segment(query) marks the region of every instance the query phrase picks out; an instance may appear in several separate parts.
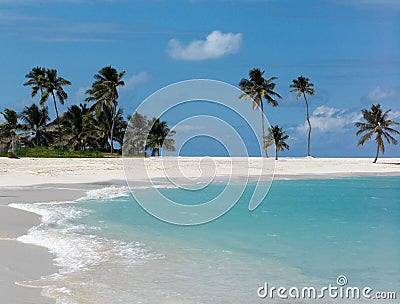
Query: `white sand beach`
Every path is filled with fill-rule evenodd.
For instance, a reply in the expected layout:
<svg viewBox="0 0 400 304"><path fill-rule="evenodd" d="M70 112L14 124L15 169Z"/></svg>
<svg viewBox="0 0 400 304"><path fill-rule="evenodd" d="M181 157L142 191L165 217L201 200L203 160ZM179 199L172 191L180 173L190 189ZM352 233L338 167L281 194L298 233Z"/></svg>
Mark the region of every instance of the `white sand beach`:
<svg viewBox="0 0 400 304"><path fill-rule="evenodd" d="M111 185L125 186L125 176L122 159L33 159L29 158L17 159L0 158L0 290L3 303L55 303L50 299L43 298L40 294L42 290L18 286L14 282L36 279L43 275L54 273L58 270L53 264L53 257L45 248L24 244L17 241L17 237L26 233L29 228L39 223L40 219L38 215L8 207L12 203L24 203L73 200L83 196L85 191L100 188ZM355 176L400 175L400 158L385 158L379 159L377 164L372 164L372 159L358 158L282 158L276 164L275 179L331 178ZM154 177L162 178L165 173L160 159L154 158L142 159L132 159L133 166L141 167L144 161ZM246 158L235 159L239 167L235 174L243 174L256 175L260 173L257 167L258 159L251 159L248 163ZM180 164L187 175L198 176L200 158L180 158ZM230 174L229 166L230 160L226 158L213 158L216 176ZM146 182L146 177L137 175L138 182Z"/></svg>
<svg viewBox="0 0 400 304"><path fill-rule="evenodd" d="M78 158L66 159L42 159L30 158L16 159L0 158L0 186L5 187L18 187L45 184L80 184L101 182L113 180L125 181L125 177L122 159L117 158L83 159ZM312 178L316 177L321 178L374 175L395 175L400 174L400 158L380 158L377 164L373 164L371 158L281 158L276 163L275 178L281 179ZM259 158L234 158L239 167L234 173L241 175L259 175L259 168L255 165L259 164ZM153 177L164 177L164 170L161 158L150 158L144 159L132 159L134 166L140 167L144 162ZM197 176L199 165L202 158L188 157L180 157L179 165L186 174ZM215 163L217 175L229 174L231 170L229 166L230 158L211 158ZM137 180L145 180L144 176L137 176Z"/></svg>

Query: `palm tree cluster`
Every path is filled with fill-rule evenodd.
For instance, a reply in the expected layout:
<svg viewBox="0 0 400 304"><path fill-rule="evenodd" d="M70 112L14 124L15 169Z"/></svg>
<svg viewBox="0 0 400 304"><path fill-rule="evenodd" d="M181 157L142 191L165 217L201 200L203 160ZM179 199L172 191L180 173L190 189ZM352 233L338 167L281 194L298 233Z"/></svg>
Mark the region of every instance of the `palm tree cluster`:
<svg viewBox="0 0 400 304"><path fill-rule="evenodd" d="M158 118L147 119L147 117L137 112L131 117L128 117L129 121L125 134L124 143L124 155L131 156L141 156L146 155L146 151L149 150L151 156L160 156L161 151L175 151L173 135L177 134L175 130L170 130L166 121L162 121Z"/></svg>
<svg viewBox="0 0 400 304"><path fill-rule="evenodd" d="M32 87L31 97L35 98L40 93L39 105L33 103L25 108L19 113L11 109L7 108L1 113L5 121L0 126L0 150L10 151L12 157L17 157L17 147L54 147L79 151L90 149L102 151L109 151L111 155L115 152L117 143L117 152L122 153L123 143L127 155L145 155L148 150L152 156L159 156L162 151L174 151L174 139L175 131L171 131L166 121L162 121L158 118L147 119L147 117L137 113L125 120L123 114L123 110L119 105L119 94L118 89L125 85L123 78L127 72L118 72L113 66L105 66L95 74L91 88L86 91L87 97L82 104L68 106L67 111L59 115L58 104L63 105L69 97L64 88L72 83L59 75L57 70L40 67L35 67L25 76L27 80L23 85ZM278 105L278 99L282 98L280 94L275 91L277 77L264 78L265 71L256 68L249 71L249 78L244 78L238 83L243 92L238 98L252 101L253 109L259 109L261 113L261 133L263 141L263 148L267 157L267 148L275 144L276 159L278 159L278 151L289 150L289 146L286 141L290 138L282 128L277 125L269 127L267 136L265 132L265 114L264 101L274 107ZM390 109L384 112L379 103L361 111L364 122L355 122L355 127L359 128L356 135L361 137L358 143L359 147L374 137L377 146L374 163L378 160L379 152L385 153L384 141L390 144L398 145L398 140L393 136L400 134L393 126L400 124L389 118ZM311 132L312 128L309 115L309 101L306 96L315 96L314 85L305 76L300 76L289 85L290 92L296 92L296 99L303 97L306 107L306 120L308 125L307 140L307 156L311 156ZM49 97L53 102L56 118L51 121L47 104Z"/></svg>
<svg viewBox="0 0 400 304"><path fill-rule="evenodd" d="M16 158L17 157L16 150L16 140L17 132L21 127L19 123L18 122L18 115L14 110L8 109L7 108L1 113L6 121L7 122L0 125L0 134L4 134L2 135L7 138L7 144L10 148L11 152L11 156L12 158Z"/></svg>
<svg viewBox="0 0 400 304"><path fill-rule="evenodd" d="M269 104L274 107L278 106L278 101L275 99L281 99L281 95L275 91L276 84L274 81L278 79L277 77L273 76L269 78L264 78L264 72L257 68L255 68L249 71L249 79L244 78L238 83L243 92L239 97L239 99L251 100L253 103L253 109L260 109L261 113L261 123L262 138L264 142L264 148L266 157L268 157L267 148L275 143L276 149L276 159L278 159L278 150L282 151L285 149L289 150L289 146L285 141L289 139L289 136L278 125L270 127L266 136L265 133L265 119L264 100ZM306 96L307 95L313 96L315 93L313 84L309 82L308 78L300 76L296 79L294 79L289 87L291 88L290 92L297 92L296 99L303 95L306 105L306 118L309 126L308 133L308 149L307 156L311 155L310 149L311 133L311 124L309 118L309 105Z"/></svg>
<svg viewBox="0 0 400 304"><path fill-rule="evenodd" d="M249 79L244 78L238 83L243 92L239 97L239 99L253 100L253 109L260 109L262 120L261 118L262 137L264 141L264 150L268 158L267 148L275 144L275 148L276 159L278 159L278 151L289 150L289 146L286 142L289 138L285 131L277 125L268 128L268 134L265 136L265 130L264 100L269 104L274 107L278 105L276 98L280 99L281 97L275 90L276 85L274 81L279 78L274 76L269 78L264 78L265 71L256 68L249 71ZM375 141L377 146L375 157L373 163L376 163L380 152L385 153L384 139L387 143L397 145L399 141L392 135L400 135L399 131L392 127L400 123L388 118L391 109L384 112L379 104L371 106L371 110L364 109L361 111L365 122L356 122L355 127L360 128L355 135L362 136L357 145L361 146L375 135ZM296 92L296 100L303 96L306 107L306 120L308 125L307 140L307 156L311 156L311 132L312 128L309 115L309 102L306 96L315 96L314 86L309 79L303 76L299 76L298 78L293 80L289 87L291 92Z"/></svg>
<svg viewBox="0 0 400 304"><path fill-rule="evenodd" d="M115 152L117 143L118 153L121 153L125 131L129 122L123 118L123 109L119 107L119 99L118 88L124 86L123 78L126 71L118 72L113 66L106 66L98 71L94 76L94 81L90 89L85 92L88 96L82 104L69 106L66 112L59 115L57 100L62 106L69 97L63 87L71 85L71 82L59 76L57 70L40 67L35 67L25 76L28 80L23 84L32 88L31 97L35 98L40 93L39 105L34 103L25 107L21 114L7 108L1 113L6 121L0 125L0 148L11 151L11 155L15 157L17 146L24 147L53 147L78 151L90 149L101 151L109 151L111 155ZM155 156L165 144L165 149L173 149L174 142L171 137L174 133L169 131L167 123L153 118L152 122L146 120L144 124L153 126L149 135L149 139L141 140L134 144L140 151L150 149ZM56 118L51 120L49 114L47 103L50 97L53 102Z"/></svg>

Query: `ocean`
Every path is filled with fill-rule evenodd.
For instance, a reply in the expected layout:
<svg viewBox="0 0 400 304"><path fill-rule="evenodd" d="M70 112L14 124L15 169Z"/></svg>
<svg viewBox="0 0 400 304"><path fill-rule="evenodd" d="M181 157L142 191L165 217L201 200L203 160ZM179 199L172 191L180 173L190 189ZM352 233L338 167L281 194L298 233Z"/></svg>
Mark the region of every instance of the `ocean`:
<svg viewBox="0 0 400 304"><path fill-rule="evenodd" d="M86 197L76 201L11 205L42 215L42 224L32 229L18 240L44 246L56 255L56 264L60 266L60 272L31 282L17 282L21 285L43 288L43 295L57 299L57 304L164 303L307 303L313 300L301 299L293 301L276 297L263 299L258 292L262 286L291 288L313 286L318 290L330 284L338 287L337 277L346 278L346 286L371 288L374 295L376 291L395 292L400 297L400 176L311 180L275 180L268 195L260 206L250 213L248 203L255 184L249 183L239 202L226 214L210 223L194 226L179 226L163 222L150 215L137 204L126 188L111 187L89 192ZM171 188L159 190L176 201L188 202L188 191ZM207 198L219 193L226 185L212 183L201 196ZM326 296L318 303L353 303L348 299L333 299ZM395 301L369 299L367 303L399 303Z"/></svg>

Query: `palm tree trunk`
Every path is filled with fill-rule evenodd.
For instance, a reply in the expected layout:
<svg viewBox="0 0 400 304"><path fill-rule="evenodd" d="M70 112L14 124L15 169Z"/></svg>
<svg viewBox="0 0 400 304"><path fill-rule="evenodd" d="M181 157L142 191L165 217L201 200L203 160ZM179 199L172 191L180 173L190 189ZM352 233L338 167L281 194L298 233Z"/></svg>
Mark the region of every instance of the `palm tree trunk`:
<svg viewBox="0 0 400 304"><path fill-rule="evenodd" d="M373 163L376 163L378 158L379 152L379 145L377 145L376 155L374 160Z"/></svg>
<svg viewBox="0 0 400 304"><path fill-rule="evenodd" d="M12 158L17 158L16 151L16 147L15 136L13 132L11 135L11 148Z"/></svg>
<svg viewBox="0 0 400 304"><path fill-rule="evenodd" d="M306 106L306 117L308 124L309 127L308 132L308 152L307 156L311 156L310 149L311 130L311 124L309 118L309 111L308 102L304 93L303 94L305 100Z"/></svg>
<svg viewBox="0 0 400 304"><path fill-rule="evenodd" d="M113 148L114 150L113 143L114 134L115 118L116 106L117 105L113 104L112 117L112 122L111 129L110 140L111 146L110 153L112 156L113 152Z"/></svg>
<svg viewBox="0 0 400 304"><path fill-rule="evenodd" d="M278 160L278 150L276 146L275 148L275 153L276 157L275 155L275 160Z"/></svg>
<svg viewBox="0 0 400 304"><path fill-rule="evenodd" d="M264 145L265 135L265 119L264 114L263 103L261 99L260 105L261 109L262 121L262 145ZM267 148L265 150L265 157L269 158L268 157L268 155Z"/></svg>
<svg viewBox="0 0 400 304"><path fill-rule="evenodd" d="M55 97L54 92L52 92L52 95L54 103L55 111L56 111L57 121L58 126L59 138L60 145L62 148L62 137L61 132L60 121L59 117L58 110L56 102L56 98Z"/></svg>
<svg viewBox="0 0 400 304"><path fill-rule="evenodd" d="M44 129L43 134L44 132L44 136L46 139L46 120L44 123ZM40 87L41 96L40 100L42 100L43 94L43 89L44 88ZM43 146L43 142L41 140L40 142L40 146ZM46 106L44 104L42 105L41 103L42 109Z"/></svg>

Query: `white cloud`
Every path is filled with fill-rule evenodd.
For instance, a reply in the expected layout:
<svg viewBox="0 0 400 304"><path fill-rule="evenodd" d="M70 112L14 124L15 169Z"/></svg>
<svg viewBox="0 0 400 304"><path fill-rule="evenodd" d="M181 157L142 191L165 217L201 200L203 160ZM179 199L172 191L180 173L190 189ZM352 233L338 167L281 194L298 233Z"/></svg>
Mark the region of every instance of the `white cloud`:
<svg viewBox="0 0 400 304"><path fill-rule="evenodd" d="M339 109L325 106L319 106L313 111L312 115L315 116L321 117L328 116L332 116L336 114L341 114L345 111L343 109Z"/></svg>
<svg viewBox="0 0 400 304"><path fill-rule="evenodd" d="M241 48L242 42L242 33L223 33L217 30L208 35L205 40L195 40L184 46L178 39L171 39L168 44L167 53L173 59L189 61L198 61L218 58L230 54L236 53Z"/></svg>
<svg viewBox="0 0 400 304"><path fill-rule="evenodd" d="M149 81L150 77L150 75L146 72L139 72L141 73L132 76L126 80L125 79L125 84L124 89L129 90L131 90L135 88L139 85L143 84Z"/></svg>
<svg viewBox="0 0 400 304"><path fill-rule="evenodd" d="M400 9L400 1L396 0L328 0L329 2L333 2L345 5L349 5L362 9L370 8L377 9Z"/></svg>
<svg viewBox="0 0 400 304"><path fill-rule="evenodd" d="M389 118L391 119L395 119L400 118L400 111L392 111L390 112L389 113Z"/></svg>
<svg viewBox="0 0 400 304"><path fill-rule="evenodd" d="M331 107L324 106L320 106L315 109L310 117L311 126L313 131L325 133L326 132L345 132L348 126L359 120L361 117L361 113L352 112L348 113L344 109L340 109ZM295 129L302 134L306 134L308 128L308 124L305 120L304 124L300 125Z"/></svg>
<svg viewBox="0 0 400 304"><path fill-rule="evenodd" d="M173 127L173 130L177 132L187 132L191 133L196 132L201 132L207 129L202 126L189 124L178 124L177 126Z"/></svg>
<svg viewBox="0 0 400 304"><path fill-rule="evenodd" d="M80 87L73 95L72 100L77 103L81 103L83 104L85 99L87 96L85 92L89 89L91 88L89 87Z"/></svg>
<svg viewBox="0 0 400 304"><path fill-rule="evenodd" d="M379 101L390 99L395 97L396 95L396 91L393 89L389 90L385 90L383 89L379 86L378 86L372 90L367 96L367 99L372 102L381 102Z"/></svg>

